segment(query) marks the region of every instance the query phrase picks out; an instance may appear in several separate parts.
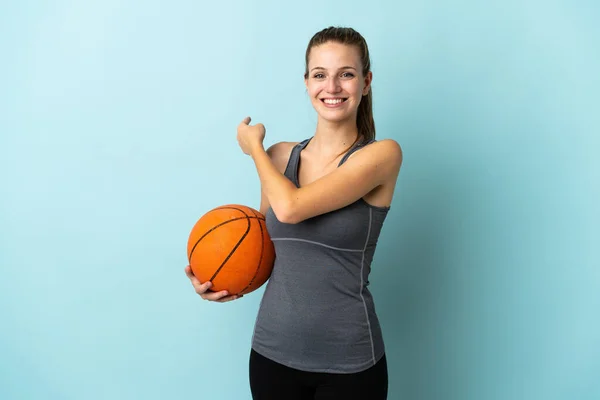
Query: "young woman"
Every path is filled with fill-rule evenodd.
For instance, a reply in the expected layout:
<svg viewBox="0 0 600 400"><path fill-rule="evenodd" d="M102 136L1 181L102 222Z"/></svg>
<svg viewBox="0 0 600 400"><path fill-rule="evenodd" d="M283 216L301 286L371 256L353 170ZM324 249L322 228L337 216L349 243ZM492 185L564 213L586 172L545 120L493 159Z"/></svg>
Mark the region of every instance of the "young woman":
<svg viewBox="0 0 600 400"><path fill-rule="evenodd" d="M276 249L276 261L262 299L255 326L250 357L250 384L253 398L258 400L333 399L361 399L378 400L387 398L388 380L384 344L372 296L367 286L370 269L379 234L391 204L402 160L402 150L396 141L387 139L376 141L372 107L370 57L365 39L354 29L331 27L316 33L308 44L306 56L305 86L319 119L313 137L300 142L280 142L264 150L265 127L261 124L250 125L250 118L245 119L238 125L237 136L240 149L252 158L260 179L262 192L260 211L266 215L267 227ZM205 300L224 302L239 298L226 292L210 292L211 282L200 283L187 266L186 272L197 292Z"/></svg>

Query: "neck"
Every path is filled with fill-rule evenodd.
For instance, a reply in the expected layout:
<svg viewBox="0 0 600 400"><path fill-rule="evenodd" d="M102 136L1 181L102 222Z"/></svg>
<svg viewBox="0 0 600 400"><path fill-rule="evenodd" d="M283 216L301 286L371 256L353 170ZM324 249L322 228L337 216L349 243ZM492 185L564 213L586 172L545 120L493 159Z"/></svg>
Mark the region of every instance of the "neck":
<svg viewBox="0 0 600 400"><path fill-rule="evenodd" d="M355 120L336 122L325 121L319 118L315 134L309 145L313 148L311 150L321 158L329 159L336 156L345 151L357 141L359 135Z"/></svg>

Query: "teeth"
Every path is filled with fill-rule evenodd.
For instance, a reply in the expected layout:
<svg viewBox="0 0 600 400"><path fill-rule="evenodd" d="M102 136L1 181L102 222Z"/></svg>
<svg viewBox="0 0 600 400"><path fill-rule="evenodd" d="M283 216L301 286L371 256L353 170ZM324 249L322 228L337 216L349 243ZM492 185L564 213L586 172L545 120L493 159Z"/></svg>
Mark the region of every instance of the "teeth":
<svg viewBox="0 0 600 400"><path fill-rule="evenodd" d="M333 105L338 104L342 102L342 99L324 99L324 102L327 104Z"/></svg>

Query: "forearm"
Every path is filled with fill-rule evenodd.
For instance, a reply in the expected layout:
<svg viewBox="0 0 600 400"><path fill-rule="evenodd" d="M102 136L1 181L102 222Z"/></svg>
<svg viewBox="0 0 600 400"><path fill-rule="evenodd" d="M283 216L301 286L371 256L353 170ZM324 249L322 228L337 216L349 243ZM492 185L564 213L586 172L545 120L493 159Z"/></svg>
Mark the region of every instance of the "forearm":
<svg viewBox="0 0 600 400"><path fill-rule="evenodd" d="M255 164L260 180L262 190L275 214L280 221L284 222L288 220L293 207L292 207L296 192L298 189L292 182L279 172L262 146L253 150L251 156Z"/></svg>

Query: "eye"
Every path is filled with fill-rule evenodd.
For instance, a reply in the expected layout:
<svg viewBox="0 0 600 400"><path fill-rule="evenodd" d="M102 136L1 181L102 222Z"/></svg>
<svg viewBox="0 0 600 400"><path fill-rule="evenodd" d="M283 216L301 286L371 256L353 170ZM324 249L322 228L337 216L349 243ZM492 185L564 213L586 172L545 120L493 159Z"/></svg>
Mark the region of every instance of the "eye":
<svg viewBox="0 0 600 400"><path fill-rule="evenodd" d="M354 76L354 74L350 72L344 72L343 74L342 72L342 77L349 78L355 77Z"/></svg>
<svg viewBox="0 0 600 400"><path fill-rule="evenodd" d="M316 79L320 79L324 78L324 74L320 73L318 73L313 76Z"/></svg>

